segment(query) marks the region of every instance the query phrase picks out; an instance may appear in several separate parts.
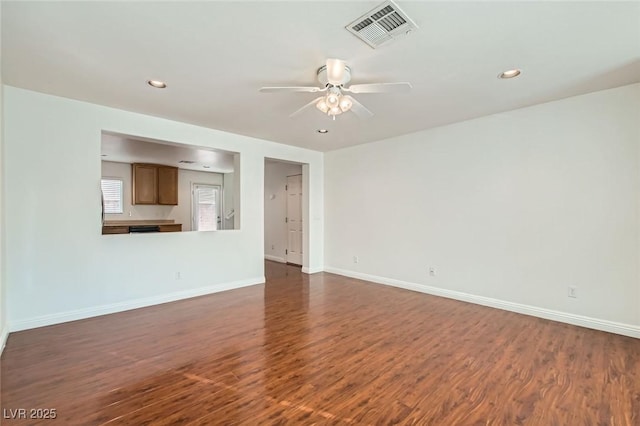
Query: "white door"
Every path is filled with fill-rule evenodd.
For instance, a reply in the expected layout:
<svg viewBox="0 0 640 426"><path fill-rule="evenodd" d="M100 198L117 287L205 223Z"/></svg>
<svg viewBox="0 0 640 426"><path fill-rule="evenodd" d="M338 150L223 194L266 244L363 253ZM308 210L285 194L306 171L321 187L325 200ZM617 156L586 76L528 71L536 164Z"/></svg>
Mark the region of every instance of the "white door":
<svg viewBox="0 0 640 426"><path fill-rule="evenodd" d="M210 231L220 229L221 225L220 204L220 186L216 185L200 184L193 184L192 193L192 230L197 231Z"/></svg>
<svg viewBox="0 0 640 426"><path fill-rule="evenodd" d="M302 265L303 252L302 247L303 224L302 215L302 175L287 176L287 185L286 189L287 199L287 239L286 262L298 265Z"/></svg>

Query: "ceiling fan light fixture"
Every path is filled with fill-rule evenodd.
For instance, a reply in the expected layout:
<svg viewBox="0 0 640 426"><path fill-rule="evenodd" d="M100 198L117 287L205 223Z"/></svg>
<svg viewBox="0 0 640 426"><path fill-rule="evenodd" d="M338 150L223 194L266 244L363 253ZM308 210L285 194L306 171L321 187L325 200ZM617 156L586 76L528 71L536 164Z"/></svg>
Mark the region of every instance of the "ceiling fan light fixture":
<svg viewBox="0 0 640 426"><path fill-rule="evenodd" d="M342 111L342 112L346 112L350 110L353 104L351 100L348 96L343 96L340 101L339 106Z"/></svg>
<svg viewBox="0 0 640 426"><path fill-rule="evenodd" d="M337 107L338 106L340 101L340 97L339 94L333 93L329 93L326 98L326 104L331 108Z"/></svg>
<svg viewBox="0 0 640 426"><path fill-rule="evenodd" d="M340 115L342 112L342 110L337 106L336 106L329 109L328 114L332 116Z"/></svg>
<svg viewBox="0 0 640 426"><path fill-rule="evenodd" d="M329 111L329 107L326 102L324 98L321 98L316 104L317 109L324 113L326 113Z"/></svg>

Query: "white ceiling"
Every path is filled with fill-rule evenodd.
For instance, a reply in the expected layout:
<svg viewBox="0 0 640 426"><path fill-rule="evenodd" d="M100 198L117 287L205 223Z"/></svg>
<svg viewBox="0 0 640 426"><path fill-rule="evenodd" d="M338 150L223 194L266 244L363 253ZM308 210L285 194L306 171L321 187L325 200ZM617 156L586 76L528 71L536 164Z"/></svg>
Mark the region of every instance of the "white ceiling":
<svg viewBox="0 0 640 426"><path fill-rule="evenodd" d="M234 171L234 157L233 153L205 148L199 148L191 146L148 139L137 138L129 136L103 132L102 136L101 155L103 161L130 163L147 163L167 165L189 170L205 172L230 173ZM181 161L186 161L194 163L181 163Z"/></svg>
<svg viewBox="0 0 640 426"><path fill-rule="evenodd" d="M640 81L640 2L453 2L398 1L399 6L421 27L414 34L374 50L350 34L343 27L381 2L375 1L199 2L2 2L2 71L5 84L323 151L373 141L476 117ZM343 58L352 69L352 83L410 81L414 88L410 94L362 94L355 97L376 114L371 120L359 120L349 112L332 121L313 108L294 120L287 116L316 96L312 93L266 94L257 92L261 86L316 84L315 73L328 57ZM497 80L497 73L515 67L523 69L522 77L510 80ZM152 89L145 83L149 78L167 81L168 89ZM314 130L326 127L330 132L323 136Z"/></svg>

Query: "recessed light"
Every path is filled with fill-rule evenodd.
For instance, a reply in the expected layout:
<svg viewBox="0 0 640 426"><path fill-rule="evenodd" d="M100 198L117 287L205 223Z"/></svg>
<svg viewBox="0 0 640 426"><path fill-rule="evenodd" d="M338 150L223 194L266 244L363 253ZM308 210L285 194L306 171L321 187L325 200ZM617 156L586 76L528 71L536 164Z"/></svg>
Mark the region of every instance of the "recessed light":
<svg viewBox="0 0 640 426"><path fill-rule="evenodd" d="M508 79L516 77L520 75L521 74L521 70L517 69L513 69L502 72L498 76L498 78L503 79Z"/></svg>
<svg viewBox="0 0 640 426"><path fill-rule="evenodd" d="M166 88L167 86L165 82L157 80L148 80L147 83L151 86L155 88Z"/></svg>
<svg viewBox="0 0 640 426"><path fill-rule="evenodd" d="M329 132L328 131L327 129L318 129L317 132L321 134L325 134Z"/></svg>

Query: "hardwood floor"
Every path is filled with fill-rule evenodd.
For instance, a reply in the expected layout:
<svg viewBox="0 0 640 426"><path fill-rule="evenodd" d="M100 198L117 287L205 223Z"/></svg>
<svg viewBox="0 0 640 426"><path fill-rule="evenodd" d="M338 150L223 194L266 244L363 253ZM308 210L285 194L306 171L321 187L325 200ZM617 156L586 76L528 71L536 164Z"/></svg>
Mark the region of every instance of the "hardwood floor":
<svg viewBox="0 0 640 426"><path fill-rule="evenodd" d="M296 267L267 262L267 284L111 315L11 334L1 361L3 424L118 425L314 424L523 425L640 425L640 340L620 336L328 274L303 275ZM56 420L8 419L18 409L56 409Z"/></svg>

